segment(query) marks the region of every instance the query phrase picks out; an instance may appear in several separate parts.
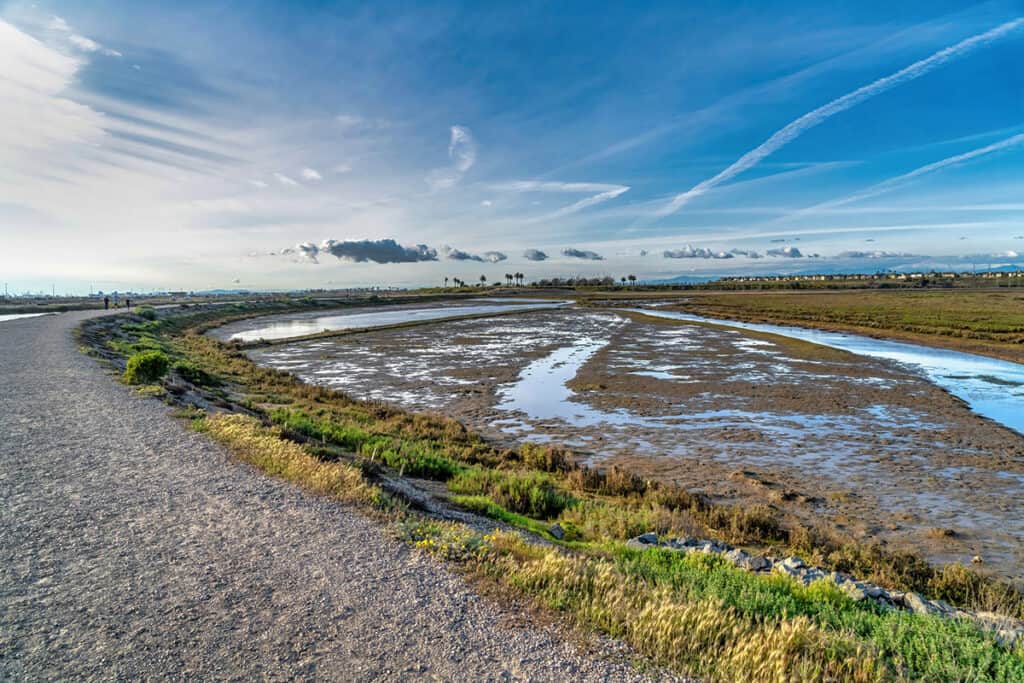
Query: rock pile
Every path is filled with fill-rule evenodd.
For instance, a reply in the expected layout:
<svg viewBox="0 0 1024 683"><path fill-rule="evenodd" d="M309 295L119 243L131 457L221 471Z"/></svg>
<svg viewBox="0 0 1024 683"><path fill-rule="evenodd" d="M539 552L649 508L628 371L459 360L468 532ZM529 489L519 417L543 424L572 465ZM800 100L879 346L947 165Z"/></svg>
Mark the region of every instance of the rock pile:
<svg viewBox="0 0 1024 683"><path fill-rule="evenodd" d="M822 580L831 581L856 602L869 600L885 608L943 617L967 619L994 633L998 642L1009 647L1024 642L1024 621L990 612L977 612L954 607L941 600L928 600L916 592L888 590L870 582L860 581L846 574L808 565L798 557L775 558L753 555L723 542L686 537L661 540L656 533L648 532L627 541L627 547L638 549L660 548L683 553L699 553L719 555L735 566L754 573L768 574L773 572L786 575L805 585Z"/></svg>

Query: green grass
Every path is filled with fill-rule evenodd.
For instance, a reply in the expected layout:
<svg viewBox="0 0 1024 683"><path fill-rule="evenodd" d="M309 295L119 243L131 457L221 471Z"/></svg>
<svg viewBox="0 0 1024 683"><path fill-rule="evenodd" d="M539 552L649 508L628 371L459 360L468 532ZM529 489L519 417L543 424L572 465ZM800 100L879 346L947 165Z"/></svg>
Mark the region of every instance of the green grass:
<svg viewBox="0 0 1024 683"><path fill-rule="evenodd" d="M557 517L564 509L576 503L576 499L558 488L550 475L542 472L528 472L506 471L474 467L463 471L454 477L448 484L450 490L458 494L477 495L485 495L505 510L539 519L551 519Z"/></svg>

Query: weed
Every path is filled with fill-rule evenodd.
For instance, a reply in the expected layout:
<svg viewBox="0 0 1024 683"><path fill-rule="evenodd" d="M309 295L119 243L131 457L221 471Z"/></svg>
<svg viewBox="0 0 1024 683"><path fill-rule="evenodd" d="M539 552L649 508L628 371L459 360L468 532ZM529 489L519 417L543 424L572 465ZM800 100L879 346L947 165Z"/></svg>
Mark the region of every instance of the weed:
<svg viewBox="0 0 1024 683"><path fill-rule="evenodd" d="M168 356L159 351L143 351L134 354L128 358L125 372L123 376L125 381L130 384L147 384L157 382L166 374L169 364Z"/></svg>

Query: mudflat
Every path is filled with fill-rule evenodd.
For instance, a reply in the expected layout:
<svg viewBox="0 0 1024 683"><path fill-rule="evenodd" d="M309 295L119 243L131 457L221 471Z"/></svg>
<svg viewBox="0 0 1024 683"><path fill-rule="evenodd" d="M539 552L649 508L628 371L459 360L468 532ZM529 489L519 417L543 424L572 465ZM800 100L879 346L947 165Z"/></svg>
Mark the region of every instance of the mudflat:
<svg viewBox="0 0 1024 683"><path fill-rule="evenodd" d="M852 537L920 551L935 562L966 561L980 555L986 567L1014 580L1024 579L1024 512L1014 502L1024 489L1024 436L974 414L965 404L905 366L790 339L708 325L654 319L614 310L573 309L535 312L489 320L465 320L292 344L250 352L256 362L291 371L306 380L415 410L434 410L456 417L497 442L523 440L566 444L591 463L623 464L647 477L677 482L725 502L767 502L804 523L823 524Z"/></svg>

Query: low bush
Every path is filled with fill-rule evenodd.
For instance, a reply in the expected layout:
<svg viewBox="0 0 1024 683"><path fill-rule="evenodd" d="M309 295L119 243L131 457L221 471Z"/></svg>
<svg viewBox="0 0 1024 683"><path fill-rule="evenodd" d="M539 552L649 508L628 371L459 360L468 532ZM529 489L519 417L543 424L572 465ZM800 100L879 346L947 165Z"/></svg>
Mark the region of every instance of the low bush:
<svg viewBox="0 0 1024 683"><path fill-rule="evenodd" d="M221 383L219 379L194 363L187 361L179 361L173 364L174 371L185 380L197 386L206 387L212 387L217 386Z"/></svg>
<svg viewBox="0 0 1024 683"><path fill-rule="evenodd" d="M506 510L540 519L551 519L558 516L564 509L576 502L573 497L558 490L550 477L546 473L528 472L513 472L490 470L479 468L465 469L449 482L449 489L455 493L487 496Z"/></svg>
<svg viewBox="0 0 1024 683"><path fill-rule="evenodd" d="M151 350L136 353L128 358L126 368L123 376L125 381L131 384L145 384L157 382L167 373L170 364L167 356L160 351Z"/></svg>

